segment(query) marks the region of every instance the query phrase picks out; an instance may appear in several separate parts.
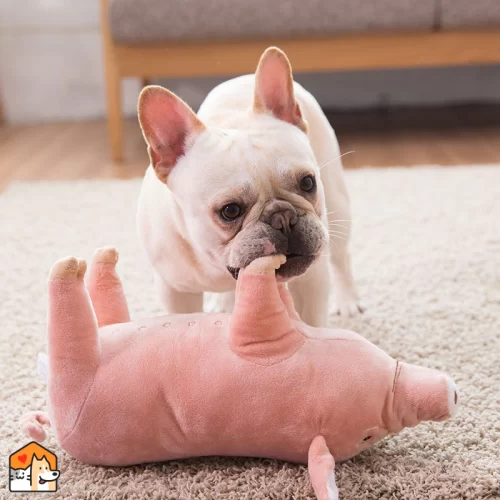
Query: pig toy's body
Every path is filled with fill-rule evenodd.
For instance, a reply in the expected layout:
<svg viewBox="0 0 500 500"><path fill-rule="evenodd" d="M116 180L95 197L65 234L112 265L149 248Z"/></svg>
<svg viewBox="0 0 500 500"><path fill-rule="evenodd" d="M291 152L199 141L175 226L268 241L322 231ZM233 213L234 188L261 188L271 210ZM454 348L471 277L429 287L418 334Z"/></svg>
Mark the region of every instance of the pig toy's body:
<svg viewBox="0 0 500 500"><path fill-rule="evenodd" d="M342 460L353 456L388 434L424 420L444 420L452 414L457 404L457 391L449 378L439 372L397 362L362 337L350 331L312 328L299 320L285 286L277 283L273 270L283 261L279 255L254 261L238 278L236 304L232 314L201 314L166 316L131 323L121 285L115 272L116 252L110 248L96 252L86 289L83 280L85 264L71 257L54 264L49 285L49 393L50 419L62 447L75 457L85 462L103 465L125 465L195 456L218 455L268 457L303 463L309 462L313 485L319 498L336 498L333 476L333 459ZM25 430L33 436L40 432L40 418L24 421Z"/></svg>

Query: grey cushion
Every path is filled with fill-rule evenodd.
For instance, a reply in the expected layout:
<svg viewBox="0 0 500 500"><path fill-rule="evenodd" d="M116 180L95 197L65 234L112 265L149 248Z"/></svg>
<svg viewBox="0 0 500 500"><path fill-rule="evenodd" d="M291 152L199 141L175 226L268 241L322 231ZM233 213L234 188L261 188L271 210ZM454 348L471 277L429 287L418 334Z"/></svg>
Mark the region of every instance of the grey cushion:
<svg viewBox="0 0 500 500"><path fill-rule="evenodd" d="M386 30L431 29L434 24L437 0L227 0L110 0L110 20L112 36L116 41L126 43L156 42L180 40L200 40L270 38L325 35L354 32L373 32Z"/></svg>
<svg viewBox="0 0 500 500"><path fill-rule="evenodd" d="M500 0L441 0L441 24L444 29L450 28L473 27L500 26Z"/></svg>

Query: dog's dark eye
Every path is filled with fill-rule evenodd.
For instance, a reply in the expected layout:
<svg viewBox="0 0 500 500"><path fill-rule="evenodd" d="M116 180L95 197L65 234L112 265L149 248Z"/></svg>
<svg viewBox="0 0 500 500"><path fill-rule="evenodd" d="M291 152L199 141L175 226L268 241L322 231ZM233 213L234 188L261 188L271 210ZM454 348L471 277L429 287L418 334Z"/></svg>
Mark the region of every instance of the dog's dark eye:
<svg viewBox="0 0 500 500"><path fill-rule="evenodd" d="M300 182L300 187L303 191L307 192L311 192L315 187L315 180L313 176L312 175L308 175L304 177L303 177Z"/></svg>
<svg viewBox="0 0 500 500"><path fill-rule="evenodd" d="M222 208L221 213L221 215L223 219L228 221L232 221L238 218L242 213L242 209L238 204L234 203L230 203Z"/></svg>

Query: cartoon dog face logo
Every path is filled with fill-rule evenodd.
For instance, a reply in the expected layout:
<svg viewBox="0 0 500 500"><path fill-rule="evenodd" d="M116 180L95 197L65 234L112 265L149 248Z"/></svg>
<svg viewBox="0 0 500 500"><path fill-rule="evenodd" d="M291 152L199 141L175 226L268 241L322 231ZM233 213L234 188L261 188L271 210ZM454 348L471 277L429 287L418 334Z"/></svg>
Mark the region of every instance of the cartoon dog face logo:
<svg viewBox="0 0 500 500"><path fill-rule="evenodd" d="M45 455L39 458L34 453L31 465L31 491L55 491L56 487L56 482L60 474L57 470L53 471Z"/></svg>
<svg viewBox="0 0 500 500"><path fill-rule="evenodd" d="M11 492L31 491L38 492L53 492L57 490L58 480L60 476L60 472L57 468L57 457L49 450L34 442L32 442L10 455L9 460L10 469L9 488Z"/></svg>

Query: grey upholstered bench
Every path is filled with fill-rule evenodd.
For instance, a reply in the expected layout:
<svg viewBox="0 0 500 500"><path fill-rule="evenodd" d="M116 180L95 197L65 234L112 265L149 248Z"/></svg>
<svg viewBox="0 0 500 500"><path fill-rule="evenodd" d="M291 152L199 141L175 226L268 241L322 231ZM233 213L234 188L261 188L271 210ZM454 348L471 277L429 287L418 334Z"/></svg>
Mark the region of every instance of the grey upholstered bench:
<svg viewBox="0 0 500 500"><path fill-rule="evenodd" d="M211 75L230 75L252 72L262 51L270 45L277 45L288 53L295 71L321 72L325 71L500 63L500 0L313 0L101 0L101 9L107 91L109 131L113 160L122 160L122 126L120 80L124 77L139 77L145 82L152 77L195 77Z"/></svg>

